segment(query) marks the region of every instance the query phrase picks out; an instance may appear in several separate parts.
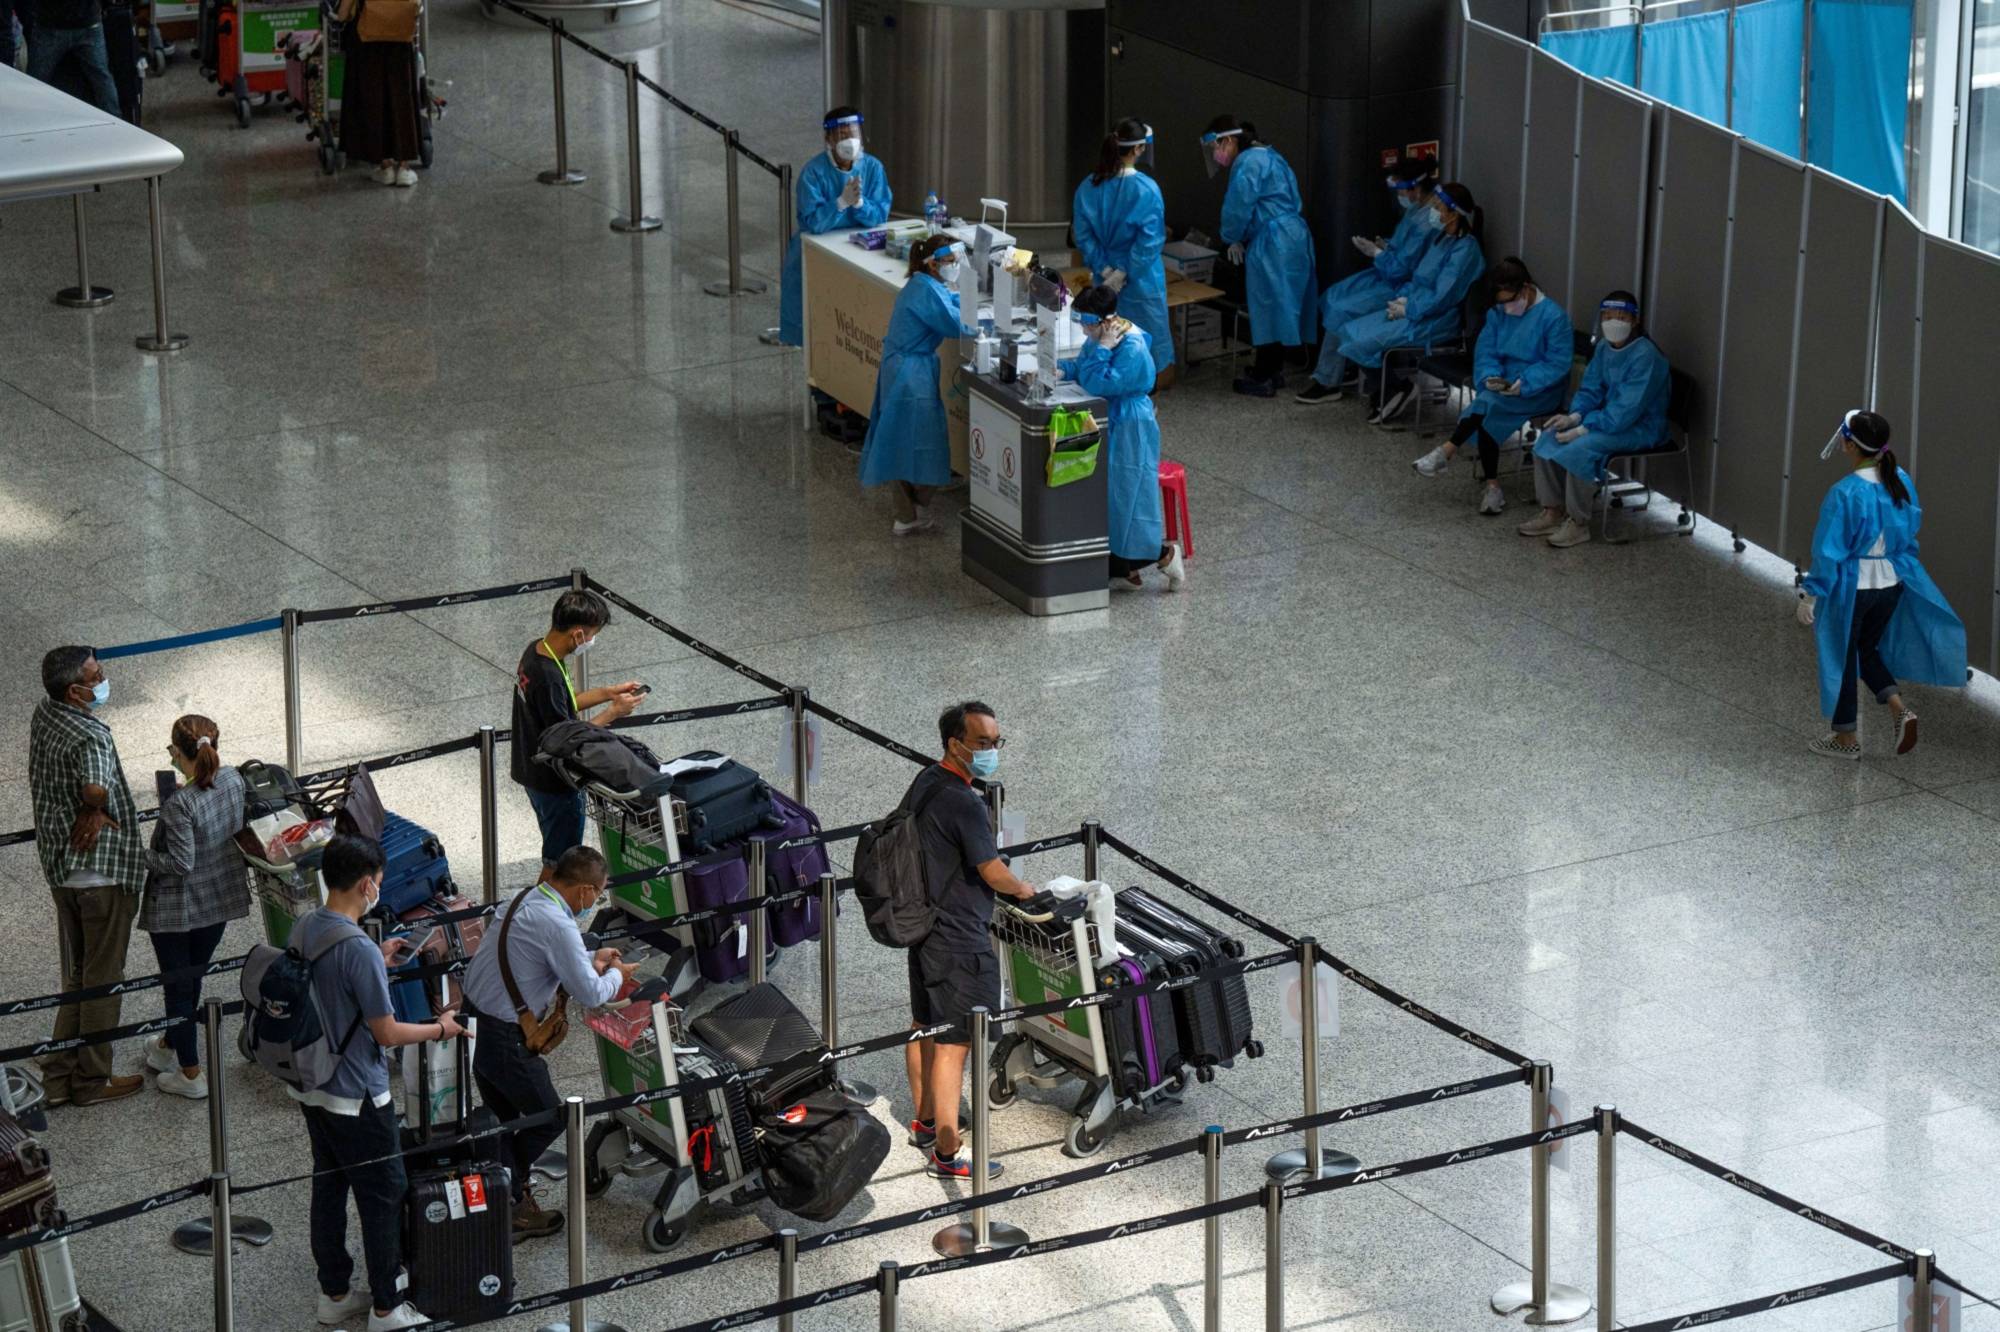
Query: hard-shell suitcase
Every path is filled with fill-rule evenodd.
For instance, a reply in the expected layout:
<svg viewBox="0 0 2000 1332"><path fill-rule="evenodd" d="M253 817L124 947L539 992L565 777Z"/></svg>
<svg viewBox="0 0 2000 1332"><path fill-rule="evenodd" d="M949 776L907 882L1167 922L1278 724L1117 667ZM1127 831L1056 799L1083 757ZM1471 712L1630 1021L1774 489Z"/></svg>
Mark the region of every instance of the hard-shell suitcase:
<svg viewBox="0 0 2000 1332"><path fill-rule="evenodd" d="M435 833L393 813L385 813L380 843L386 861L380 892L380 909L396 918L436 897L455 896L448 860Z"/></svg>
<svg viewBox="0 0 2000 1332"><path fill-rule="evenodd" d="M692 1023L691 1032L705 1046L740 1069L769 1066L811 1050L827 1048L812 1023L777 986L767 983L755 986L708 1011ZM751 1100L759 1112L781 1109L811 1091L831 1084L831 1064L811 1063L778 1076L768 1075L750 1085Z"/></svg>
<svg viewBox="0 0 2000 1332"><path fill-rule="evenodd" d="M1198 984L1169 994L1182 1056L1204 1081L1213 1077L1213 1068L1232 1059L1237 1050L1222 1051L1227 1035L1213 984ZM1153 932L1146 923L1123 914L1117 921L1118 941L1128 949L1160 956L1172 976L1190 976L1199 973L1207 963L1206 951L1166 934Z"/></svg>
<svg viewBox="0 0 2000 1332"><path fill-rule="evenodd" d="M410 1170L403 1220L403 1258L410 1280L404 1297L429 1318L473 1321L501 1314L512 1296L513 1283L511 1208L507 1171L497 1162L489 1159L438 1168L426 1166Z"/></svg>
<svg viewBox="0 0 2000 1332"><path fill-rule="evenodd" d="M66 1238L61 1238L0 1257L0 1332L64 1332L83 1327L81 1299L77 1288Z"/></svg>
<svg viewBox="0 0 2000 1332"><path fill-rule="evenodd" d="M672 795L686 804L687 832L681 843L682 854L701 855L771 824L773 816L772 793L755 771L714 751L693 751L675 762L719 760L718 766L681 773L673 778Z"/></svg>
<svg viewBox="0 0 2000 1332"><path fill-rule="evenodd" d="M685 1099L684 1110L688 1130L687 1155L704 1196L726 1188L759 1168L755 1123L743 1083L731 1083ZM677 1051L676 1072L680 1081L693 1081L731 1073L737 1066L714 1051L698 1046L692 1051ZM665 1103L658 1104L665 1119Z"/></svg>
<svg viewBox="0 0 2000 1332"><path fill-rule="evenodd" d="M1222 956L1231 959L1244 957L1245 950L1240 940L1205 925L1162 901L1154 895L1138 887L1130 887L1116 892L1117 907L1121 916L1129 911L1143 914L1159 929L1172 933L1191 943L1207 943Z"/></svg>
<svg viewBox="0 0 2000 1332"><path fill-rule="evenodd" d="M777 826L752 833L752 838L766 842L766 891L773 896L805 889L816 889L821 876L829 872L830 862L824 844L816 843L777 850L785 840L819 834L822 824L816 815L775 789L770 793ZM785 947L817 939L821 928L819 899L816 895L768 909L770 935L778 946Z"/></svg>
<svg viewBox="0 0 2000 1332"><path fill-rule="evenodd" d="M1126 1097L1137 1098L1181 1074L1183 1068L1172 996L1157 992L1138 997L1129 1003L1106 1005L1103 1026L1114 1083ZM1143 953L1113 964L1100 975L1100 985L1107 989L1145 984L1169 978L1168 967L1157 954Z"/></svg>
<svg viewBox="0 0 2000 1332"><path fill-rule="evenodd" d="M709 982L724 983L739 979L749 972L749 936L748 915L738 914L695 923L691 928L699 974ZM741 858L713 862L684 872L683 881L689 912L744 902L748 895L747 866Z"/></svg>
<svg viewBox="0 0 2000 1332"><path fill-rule="evenodd" d="M1254 1058L1262 1055L1262 1045L1254 1037L1252 1012L1245 978L1240 973L1175 993L1175 1002L1187 1016L1184 1028L1192 1038L1186 1046L1187 1057L1201 1073L1220 1065L1228 1068L1239 1054ZM1161 939L1176 939L1197 952L1201 970L1243 956L1241 941L1204 926L1140 890L1130 888L1116 895L1121 927L1129 923Z"/></svg>
<svg viewBox="0 0 2000 1332"><path fill-rule="evenodd" d="M34 1228L62 1223L49 1156L40 1140L27 1132L12 1115L0 1111L0 1235L10 1235Z"/></svg>
<svg viewBox="0 0 2000 1332"><path fill-rule="evenodd" d="M403 913L392 934L410 939L418 945L418 951L391 970L391 998L397 1020L408 1022L434 1021L436 1010L434 1000L439 992L435 977L428 981L419 978L397 979L400 973L413 972L425 966L454 961L470 961L483 939L486 920L476 917L431 926L436 917L472 908L475 904L463 897L434 898ZM462 973L447 977L446 1002L455 1002L460 998Z"/></svg>

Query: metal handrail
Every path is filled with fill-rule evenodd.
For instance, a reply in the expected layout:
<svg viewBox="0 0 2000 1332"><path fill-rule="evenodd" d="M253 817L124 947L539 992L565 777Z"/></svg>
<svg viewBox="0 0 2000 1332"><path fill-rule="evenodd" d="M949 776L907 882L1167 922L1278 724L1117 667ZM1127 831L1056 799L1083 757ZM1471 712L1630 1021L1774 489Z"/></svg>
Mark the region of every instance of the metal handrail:
<svg viewBox="0 0 2000 1332"><path fill-rule="evenodd" d="M1581 9L1575 9L1545 14L1538 22L1538 35L1546 35L1552 22L1556 20L1598 14L1622 12L1642 13L1645 6L1633 0L1628 0L1624 3Z"/></svg>

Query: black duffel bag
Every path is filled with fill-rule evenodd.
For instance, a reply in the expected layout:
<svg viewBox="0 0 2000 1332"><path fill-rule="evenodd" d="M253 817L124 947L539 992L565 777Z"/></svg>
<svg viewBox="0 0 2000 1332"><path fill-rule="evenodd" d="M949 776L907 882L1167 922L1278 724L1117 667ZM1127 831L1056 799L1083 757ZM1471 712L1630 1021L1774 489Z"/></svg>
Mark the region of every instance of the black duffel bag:
<svg viewBox="0 0 2000 1332"><path fill-rule="evenodd" d="M852 1106L837 1090L827 1088L811 1092L787 1107L759 1115L759 1148L770 1198L778 1207L810 1221L825 1222L839 1214L868 1183L890 1152L890 1135L879 1121Z"/></svg>

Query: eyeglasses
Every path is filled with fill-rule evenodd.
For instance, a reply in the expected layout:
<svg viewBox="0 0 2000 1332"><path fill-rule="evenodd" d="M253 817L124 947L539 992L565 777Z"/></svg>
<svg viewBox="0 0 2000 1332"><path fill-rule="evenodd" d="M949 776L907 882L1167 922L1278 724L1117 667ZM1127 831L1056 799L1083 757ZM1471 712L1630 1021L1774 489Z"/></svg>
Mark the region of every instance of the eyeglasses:
<svg viewBox="0 0 2000 1332"><path fill-rule="evenodd" d="M996 737L989 741L983 740L971 742L965 742L968 748L976 752L991 750L999 750L1004 748L1007 742L1004 737Z"/></svg>

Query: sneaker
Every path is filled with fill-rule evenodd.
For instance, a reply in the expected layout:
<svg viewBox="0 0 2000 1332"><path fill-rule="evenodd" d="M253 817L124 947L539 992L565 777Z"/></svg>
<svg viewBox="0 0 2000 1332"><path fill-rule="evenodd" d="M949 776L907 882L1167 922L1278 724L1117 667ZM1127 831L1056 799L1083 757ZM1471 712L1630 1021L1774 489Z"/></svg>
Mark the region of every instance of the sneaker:
<svg viewBox="0 0 2000 1332"><path fill-rule="evenodd" d="M419 182L415 171L407 166L402 166L395 172L394 184L399 187L413 187Z"/></svg>
<svg viewBox="0 0 2000 1332"><path fill-rule="evenodd" d="M907 523L898 519L892 525L892 535L899 538L931 530L934 526L933 520L926 516L921 516Z"/></svg>
<svg viewBox="0 0 2000 1332"><path fill-rule="evenodd" d="M432 1320L406 1301L385 1314L375 1312L371 1309L367 1325L367 1332L388 1332L420 1326Z"/></svg>
<svg viewBox="0 0 2000 1332"><path fill-rule="evenodd" d="M1918 741L1918 716L1906 705L1901 713L1897 726L1897 737L1894 752L1897 756L1905 755L1915 748Z"/></svg>
<svg viewBox="0 0 2000 1332"><path fill-rule="evenodd" d="M179 1068L178 1056L162 1043L148 1042L145 1047L145 1061L147 1069L159 1074L177 1072Z"/></svg>
<svg viewBox="0 0 2000 1332"><path fill-rule="evenodd" d="M395 168L386 164L378 165L376 170L371 174L371 178L375 183L386 186L393 186L396 182L396 172Z"/></svg>
<svg viewBox="0 0 2000 1332"><path fill-rule="evenodd" d="M125 1075L111 1077L104 1082L73 1086L71 1096L71 1103L78 1106L85 1106L118 1100L134 1094L144 1087L144 1078L139 1075Z"/></svg>
<svg viewBox="0 0 2000 1332"><path fill-rule="evenodd" d="M1546 536L1558 529L1565 520L1561 513L1543 510L1534 517L1516 527L1518 534L1524 537Z"/></svg>
<svg viewBox="0 0 2000 1332"><path fill-rule="evenodd" d="M1324 385L1310 378L1305 388L1294 397L1294 401L1303 404L1315 404L1338 401L1344 396L1341 387Z"/></svg>
<svg viewBox="0 0 2000 1332"><path fill-rule="evenodd" d="M1177 592L1185 585L1186 579L1185 562L1181 546L1178 542L1168 543L1169 554L1167 559L1158 566L1165 576L1168 592Z"/></svg>
<svg viewBox="0 0 2000 1332"><path fill-rule="evenodd" d="M1265 380L1246 375L1236 378L1232 385L1233 391L1238 394L1263 398L1274 398L1282 384L1281 379Z"/></svg>
<svg viewBox="0 0 2000 1332"><path fill-rule="evenodd" d="M533 1191L529 1189L515 1205L512 1220L512 1242L518 1244L525 1240L542 1238L558 1234L564 1227L564 1215L560 1212L543 1209Z"/></svg>
<svg viewBox="0 0 2000 1332"><path fill-rule="evenodd" d="M206 1100L210 1092L205 1072L198 1072L192 1079L186 1077L176 1068L170 1072L162 1073L156 1078L155 1085L159 1092L192 1100Z"/></svg>
<svg viewBox="0 0 2000 1332"><path fill-rule="evenodd" d="M1547 537L1548 544L1553 548L1564 549L1587 543L1593 539L1588 524L1578 523L1572 518L1565 516L1559 528Z"/></svg>
<svg viewBox="0 0 2000 1332"><path fill-rule="evenodd" d="M1837 738L1833 733L1810 742L1809 749L1813 752L1831 757L1853 760L1858 760L1861 755L1858 739L1852 745L1843 745L1836 742Z"/></svg>
<svg viewBox="0 0 2000 1332"><path fill-rule="evenodd" d="M1380 406L1369 418L1369 424L1380 425L1385 424L1400 415L1414 397L1414 386L1404 385L1393 390Z"/></svg>
<svg viewBox="0 0 2000 1332"><path fill-rule="evenodd" d="M336 1298L322 1293L318 1295L317 1320L322 1325L335 1326L369 1310L371 1306L371 1292L364 1286L354 1283L344 1297Z"/></svg>
<svg viewBox="0 0 2000 1332"><path fill-rule="evenodd" d="M1140 590L1143 585L1141 576L1135 571L1121 576L1115 576L1110 579L1111 590L1115 592L1128 592Z"/></svg>
<svg viewBox="0 0 2000 1332"><path fill-rule="evenodd" d="M1429 478L1435 478L1449 469L1450 457L1441 445L1412 462L1412 467L1419 475Z"/></svg>
<svg viewBox="0 0 2000 1332"><path fill-rule="evenodd" d="M928 1153L934 1148L936 1140L936 1129L934 1121L927 1121L920 1119L913 1119L909 1124L908 1140L909 1144Z"/></svg>
<svg viewBox="0 0 2000 1332"><path fill-rule="evenodd" d="M1486 486L1478 506L1478 512L1485 516L1497 516L1505 510L1505 500L1503 491L1497 486Z"/></svg>
<svg viewBox="0 0 2000 1332"><path fill-rule="evenodd" d="M972 1173L972 1164L969 1154L963 1151L951 1158L940 1157L933 1146L929 1155L927 1172L932 1178L970 1180ZM988 1161L988 1181L997 1180L1004 1171L1000 1162Z"/></svg>

